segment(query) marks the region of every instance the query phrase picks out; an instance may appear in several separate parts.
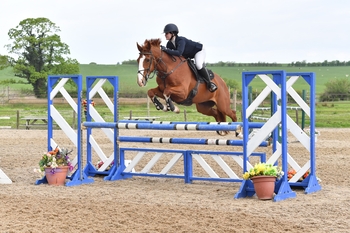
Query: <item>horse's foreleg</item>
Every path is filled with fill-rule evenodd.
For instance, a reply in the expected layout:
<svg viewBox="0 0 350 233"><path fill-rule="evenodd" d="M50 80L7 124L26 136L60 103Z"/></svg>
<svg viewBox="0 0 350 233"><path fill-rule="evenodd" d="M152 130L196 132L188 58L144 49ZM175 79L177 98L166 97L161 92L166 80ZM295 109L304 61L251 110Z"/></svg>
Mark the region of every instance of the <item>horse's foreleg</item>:
<svg viewBox="0 0 350 233"><path fill-rule="evenodd" d="M157 96L155 96L151 99L157 110L169 111L166 109L168 108L165 108L163 104L155 97Z"/></svg>
<svg viewBox="0 0 350 233"><path fill-rule="evenodd" d="M180 109L175 105L174 104L170 97L164 95L167 106L167 110L170 111L177 113L181 112L180 111Z"/></svg>
<svg viewBox="0 0 350 233"><path fill-rule="evenodd" d="M151 89L149 90L148 91L148 96L151 100L152 102L155 106L157 110L162 110L166 112L167 111L168 111L166 107L158 100L156 93L160 92L159 91L158 89Z"/></svg>

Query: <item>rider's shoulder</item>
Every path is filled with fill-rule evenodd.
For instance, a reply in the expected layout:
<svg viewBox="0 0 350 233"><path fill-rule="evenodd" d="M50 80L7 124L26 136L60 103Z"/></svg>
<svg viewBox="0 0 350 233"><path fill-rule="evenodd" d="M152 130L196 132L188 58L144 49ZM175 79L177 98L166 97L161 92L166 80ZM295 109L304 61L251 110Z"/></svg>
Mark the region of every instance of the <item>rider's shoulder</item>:
<svg viewBox="0 0 350 233"><path fill-rule="evenodd" d="M185 41L190 40L185 37L183 36L178 36L177 35L176 40L187 40Z"/></svg>

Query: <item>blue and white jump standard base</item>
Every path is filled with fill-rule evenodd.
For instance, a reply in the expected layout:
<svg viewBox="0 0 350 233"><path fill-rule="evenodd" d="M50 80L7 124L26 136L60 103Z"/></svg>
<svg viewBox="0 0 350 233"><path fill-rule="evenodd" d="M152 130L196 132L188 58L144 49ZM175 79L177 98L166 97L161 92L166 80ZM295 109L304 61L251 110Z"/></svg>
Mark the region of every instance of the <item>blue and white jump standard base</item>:
<svg viewBox="0 0 350 233"><path fill-rule="evenodd" d="M284 173L283 177L276 184L274 201L279 201L288 198L296 197L296 193L291 190L291 186L299 186L304 188L306 193L310 193L315 192L321 189L316 176L315 135L315 118L315 73L287 73L284 71L262 71L260 72L242 72L242 79L243 102L242 109L246 109L243 113L243 151L244 161L246 162L253 151L257 148L257 144L251 141L255 138L264 139L272 132L273 138L273 153L271 157L267 159L267 163L278 164L278 159L280 159ZM248 122L251 115L272 91L272 116L253 137L248 138ZM287 94L289 94L310 118L310 137L287 115ZM288 152L287 140L288 136L288 130L296 137L309 153L309 159L304 165L300 166L292 157ZM267 85L255 100L248 106L249 83L255 78L261 78ZM299 96L292 86L301 76L306 81L310 87L310 106ZM243 180L240 188L235 198L249 197L255 195L252 180ZM298 172L290 181L287 180L288 165ZM310 169L310 175L301 182L297 181ZM279 127L281 131L281 142L278 141ZM249 171L248 167L244 165L243 171Z"/></svg>
<svg viewBox="0 0 350 233"><path fill-rule="evenodd" d="M83 114L81 113L82 109L81 105L82 101L81 99L82 89L82 75L49 75L48 80L48 135L47 139L48 151L54 150L59 144L55 139L54 132L54 121L74 145L75 147L73 150L77 155L71 162L76 169L73 174L72 174L67 177L70 181L66 182L66 186L71 186L80 185L86 183L90 183L94 181L92 179L87 177L83 171L83 157L81 156L82 152L82 142L81 117ZM55 106L53 101L56 96L60 92L63 97L68 103L71 107L77 116L77 130L73 129L73 127L69 125L65 119ZM76 84L77 90L77 96L76 101L71 97L65 88L65 86L70 79ZM43 177L35 182L35 184L49 183L44 175Z"/></svg>

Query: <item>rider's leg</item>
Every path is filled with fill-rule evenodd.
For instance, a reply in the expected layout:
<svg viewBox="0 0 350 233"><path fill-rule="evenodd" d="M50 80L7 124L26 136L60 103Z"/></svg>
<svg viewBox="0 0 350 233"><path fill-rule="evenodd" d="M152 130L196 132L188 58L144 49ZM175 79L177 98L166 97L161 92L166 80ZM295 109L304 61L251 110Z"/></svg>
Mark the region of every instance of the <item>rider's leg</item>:
<svg viewBox="0 0 350 233"><path fill-rule="evenodd" d="M212 82L210 80L209 74L206 68L205 67L205 60L206 54L204 46L203 46L202 50L197 53L194 58L196 67L199 73L204 79L207 85L207 87L209 90L209 91L213 92L217 90L217 86Z"/></svg>
<svg viewBox="0 0 350 233"><path fill-rule="evenodd" d="M207 70L203 65L203 68L199 70L198 69L199 74L203 77L207 84L208 90L211 92L213 92L217 90L217 88L216 84L210 81L210 79L209 74Z"/></svg>

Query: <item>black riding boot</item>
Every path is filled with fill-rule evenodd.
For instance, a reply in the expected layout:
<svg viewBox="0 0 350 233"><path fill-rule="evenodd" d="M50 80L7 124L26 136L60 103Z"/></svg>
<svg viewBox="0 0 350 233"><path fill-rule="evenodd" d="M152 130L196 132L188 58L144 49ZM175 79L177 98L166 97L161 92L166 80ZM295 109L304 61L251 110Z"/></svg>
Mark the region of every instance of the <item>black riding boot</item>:
<svg viewBox="0 0 350 233"><path fill-rule="evenodd" d="M198 70L199 73L204 79L207 84L207 87L210 92L213 92L217 90L217 87L215 83L210 81L209 73L208 72L206 68L204 66L202 69Z"/></svg>

